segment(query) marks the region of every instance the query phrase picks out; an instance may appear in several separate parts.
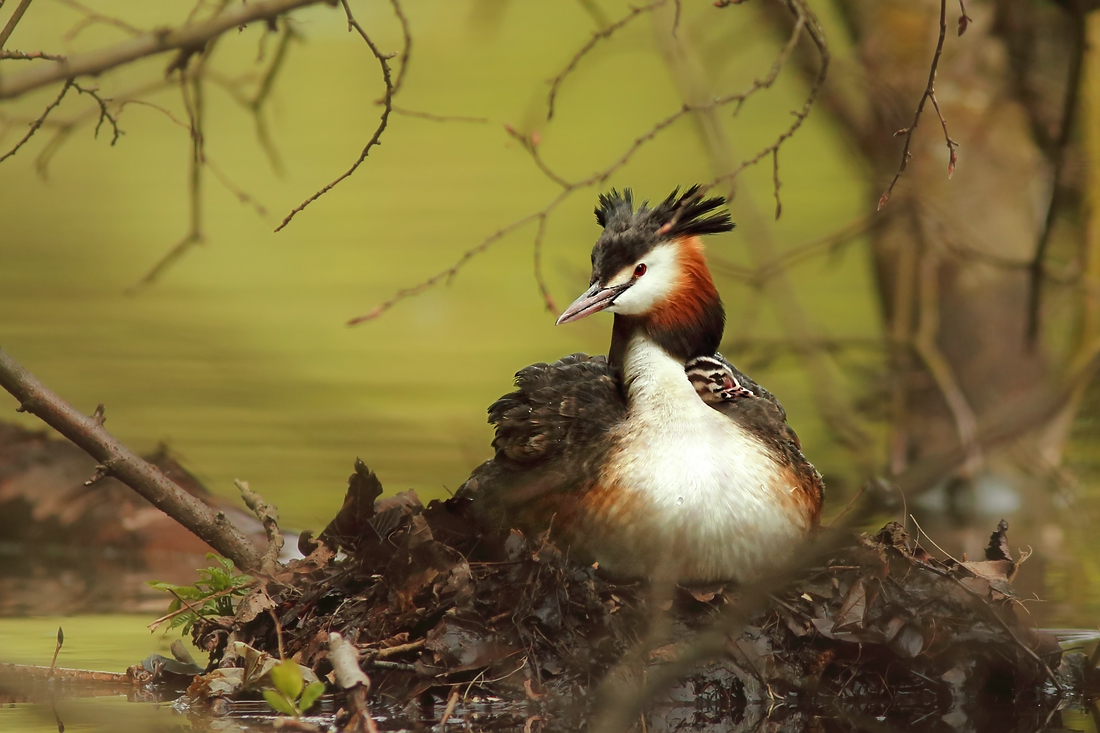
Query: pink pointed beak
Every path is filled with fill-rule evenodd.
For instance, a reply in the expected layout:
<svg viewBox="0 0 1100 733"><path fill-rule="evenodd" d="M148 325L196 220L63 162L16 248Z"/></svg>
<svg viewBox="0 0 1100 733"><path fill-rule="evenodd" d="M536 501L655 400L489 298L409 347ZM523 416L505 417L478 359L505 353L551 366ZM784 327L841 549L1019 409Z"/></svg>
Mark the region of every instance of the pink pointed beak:
<svg viewBox="0 0 1100 733"><path fill-rule="evenodd" d="M576 321L607 308L614 302L615 298L634 283L629 282L620 286L603 287L598 283L594 284L571 304L557 319L556 326Z"/></svg>

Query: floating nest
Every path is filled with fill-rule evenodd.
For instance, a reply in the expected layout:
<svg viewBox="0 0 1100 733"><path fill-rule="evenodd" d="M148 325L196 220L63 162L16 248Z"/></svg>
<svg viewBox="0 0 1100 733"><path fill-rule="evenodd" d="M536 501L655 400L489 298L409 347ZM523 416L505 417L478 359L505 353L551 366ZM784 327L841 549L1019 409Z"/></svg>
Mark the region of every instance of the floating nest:
<svg viewBox="0 0 1100 733"><path fill-rule="evenodd" d="M371 676L370 705L376 720L415 727L419 721L439 722L440 710L488 725L553 730L595 729L726 730L755 727L765 716L793 730L902 724L908 729L1032 729L1049 720L1061 701L1096 684L1093 669L1080 655L1063 655L1056 638L1018 624L1011 581L1019 562L1008 553L1005 522L993 533L983 561L969 562L933 558L893 522L874 535L850 536L824 532L813 565L768 586L661 587L606 579L595 567L575 563L545 537L486 533L473 521L464 502L454 499L422 505L412 491L379 501L383 489L375 475L358 461L341 511L316 540L305 536L300 547L307 556L259 583L239 605L235 618L200 618L191 631L197 645L211 654L209 671L242 666L241 645L298 661L323 680L332 672L328 639L336 631L357 648L361 667ZM209 703L218 696L199 677L189 693L192 703Z"/></svg>

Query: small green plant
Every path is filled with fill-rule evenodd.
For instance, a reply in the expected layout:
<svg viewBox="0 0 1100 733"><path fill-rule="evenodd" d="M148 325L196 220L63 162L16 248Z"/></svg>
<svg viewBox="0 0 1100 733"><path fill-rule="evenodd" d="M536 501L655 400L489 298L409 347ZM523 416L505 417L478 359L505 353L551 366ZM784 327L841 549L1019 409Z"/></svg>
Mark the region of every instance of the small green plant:
<svg viewBox="0 0 1100 733"><path fill-rule="evenodd" d="M200 579L192 585L182 586L160 581L147 581L148 586L173 594L174 598L169 607L169 614L162 620L170 624L169 628L182 627L183 634L188 632L200 616L234 616L234 599L246 595L254 578L244 574L236 574L232 561L210 553L206 557L214 563L210 567L198 569Z"/></svg>
<svg viewBox="0 0 1100 733"><path fill-rule="evenodd" d="M263 690L263 695L268 704L277 712L297 718L310 709L325 690L324 684L318 681L305 685L300 666L294 662L284 659L274 666L269 673L274 689Z"/></svg>

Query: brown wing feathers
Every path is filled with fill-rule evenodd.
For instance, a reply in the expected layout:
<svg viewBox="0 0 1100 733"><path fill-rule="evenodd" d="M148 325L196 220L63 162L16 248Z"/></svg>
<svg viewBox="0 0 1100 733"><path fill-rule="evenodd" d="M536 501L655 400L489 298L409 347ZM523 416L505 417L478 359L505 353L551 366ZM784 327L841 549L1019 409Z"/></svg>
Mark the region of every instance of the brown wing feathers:
<svg viewBox="0 0 1100 733"><path fill-rule="evenodd" d="M496 436L493 442L497 460L531 467L558 455L593 448L593 442L605 437L608 429L623 419L626 408L616 380L605 358L575 354L566 357L553 364L540 363L525 368L516 375L517 390L500 398L489 409L489 419L496 427Z"/></svg>

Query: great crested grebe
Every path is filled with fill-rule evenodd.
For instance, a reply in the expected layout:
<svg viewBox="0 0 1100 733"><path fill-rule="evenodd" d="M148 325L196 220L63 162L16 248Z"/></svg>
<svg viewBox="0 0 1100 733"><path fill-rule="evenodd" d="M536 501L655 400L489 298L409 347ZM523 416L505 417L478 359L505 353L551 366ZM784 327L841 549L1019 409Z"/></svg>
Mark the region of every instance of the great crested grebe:
<svg viewBox="0 0 1100 733"><path fill-rule="evenodd" d="M474 511L496 527L517 527L532 535L547 531L577 559L596 563L611 575L627 578L671 578L681 583L751 580L784 561L819 521L823 498L822 478L801 453L799 442L775 398L716 353L724 329L725 313L705 261L700 236L733 229L722 198L702 198L697 185L680 194L677 190L653 209L645 201L635 209L631 190L601 195L595 217L604 230L593 249L591 285L556 321L563 325L604 309L615 314L609 357L572 354L555 363L530 365L516 375L516 390L489 406L490 422L496 426L495 456L477 468L458 493L473 500Z"/></svg>

